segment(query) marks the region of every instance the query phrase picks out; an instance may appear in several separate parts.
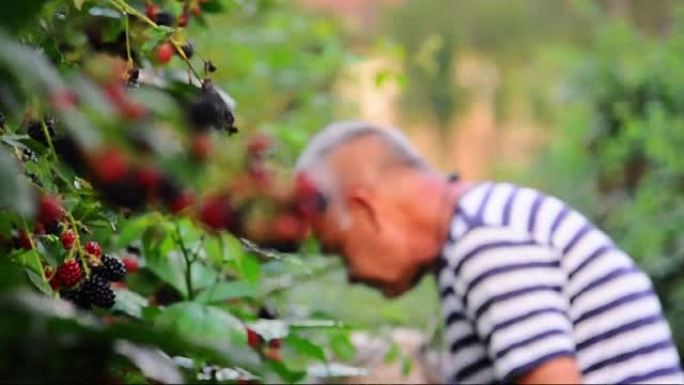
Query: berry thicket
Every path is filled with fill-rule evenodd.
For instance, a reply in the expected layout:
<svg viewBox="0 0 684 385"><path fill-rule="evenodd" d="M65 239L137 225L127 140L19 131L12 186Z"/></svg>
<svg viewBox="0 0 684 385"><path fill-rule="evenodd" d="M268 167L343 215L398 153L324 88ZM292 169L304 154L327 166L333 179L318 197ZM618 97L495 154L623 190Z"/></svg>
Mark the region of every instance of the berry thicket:
<svg viewBox="0 0 684 385"><path fill-rule="evenodd" d="M30 0L23 6L27 12L11 13L0 27L0 173L5 190L0 197L0 250L13 265L23 267L29 283L48 297L65 300L110 326L128 325L114 333L96 329L89 338L100 338L103 351L111 352L120 339L164 347L165 354L184 357L192 363L173 369L189 378L214 367L210 380L258 382L271 379L293 381L305 378L307 363L336 357L335 347L325 348L327 337L348 345L345 332L336 328L317 337L305 328L292 328L299 320L279 320L276 311L265 309L283 287L262 282L262 276L271 274L271 280L289 271L282 252L297 252L308 234L307 219L326 204L306 178L295 178L278 165L279 138L242 129L235 100L229 95L230 82L216 80L222 69L192 41L193 29L210 25L208 15L241 11L237 2L214 0L155 1L77 0L72 2ZM88 380L140 381L157 379L133 358L123 363L103 355L85 354L79 360L100 360L93 373L83 371ZM0 375L12 379L69 379L70 371L21 374L8 360ZM270 1L255 1L250 7L275 7ZM140 337L168 333L162 338Z"/></svg>

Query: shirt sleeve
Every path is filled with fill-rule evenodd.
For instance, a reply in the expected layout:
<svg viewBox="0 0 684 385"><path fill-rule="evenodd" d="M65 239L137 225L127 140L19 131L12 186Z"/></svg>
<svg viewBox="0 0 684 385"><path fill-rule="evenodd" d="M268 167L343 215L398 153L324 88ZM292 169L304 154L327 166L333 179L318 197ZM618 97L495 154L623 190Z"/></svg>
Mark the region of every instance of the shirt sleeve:
<svg viewBox="0 0 684 385"><path fill-rule="evenodd" d="M575 346L572 325L567 313L568 301L562 292L567 278L560 266L558 254L550 248L518 239L513 241L493 241L479 246L462 260L457 278L458 286L467 314L476 326L479 337L484 341L498 378L506 382L512 381L548 361L558 357L575 355Z"/></svg>

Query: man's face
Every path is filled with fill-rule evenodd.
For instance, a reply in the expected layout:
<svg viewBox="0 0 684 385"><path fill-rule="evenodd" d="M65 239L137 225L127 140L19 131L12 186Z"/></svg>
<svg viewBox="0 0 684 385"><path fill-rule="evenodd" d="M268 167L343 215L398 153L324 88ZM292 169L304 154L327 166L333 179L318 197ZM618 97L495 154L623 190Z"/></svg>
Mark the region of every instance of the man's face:
<svg viewBox="0 0 684 385"><path fill-rule="evenodd" d="M393 206L392 201L379 194L358 194L353 192L343 198L346 207L343 214L333 208L313 221L313 231L322 244L326 252L339 254L343 259L347 267L349 281L353 283L364 283L381 291L386 297L396 297L409 289L413 286L418 269L414 261L410 229L396 213L401 209Z"/></svg>

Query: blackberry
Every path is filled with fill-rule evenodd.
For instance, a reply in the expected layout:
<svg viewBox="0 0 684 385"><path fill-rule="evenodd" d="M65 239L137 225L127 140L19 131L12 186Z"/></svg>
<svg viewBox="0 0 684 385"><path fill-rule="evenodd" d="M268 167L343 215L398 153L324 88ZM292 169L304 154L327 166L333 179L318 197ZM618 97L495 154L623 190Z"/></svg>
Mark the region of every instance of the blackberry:
<svg viewBox="0 0 684 385"><path fill-rule="evenodd" d="M75 140L68 136L63 135L53 140L53 145L56 152L60 159L75 170L78 173L83 173L86 162L85 158L78 145Z"/></svg>
<svg viewBox="0 0 684 385"><path fill-rule="evenodd" d="M43 123L46 125L48 133L51 138L55 136L56 132L54 119L49 118L41 122L40 120L33 120L28 123L27 130L27 134L34 140L44 145L44 146L48 146L48 141L43 128Z"/></svg>
<svg viewBox="0 0 684 385"><path fill-rule="evenodd" d="M181 48L187 59L191 59L194 55L194 46L189 42L188 42L181 47Z"/></svg>
<svg viewBox="0 0 684 385"><path fill-rule="evenodd" d="M113 282L122 281L124 278L126 273L126 269L123 263L116 258L110 256L106 254L102 256L101 265L93 267L93 272L101 277Z"/></svg>
<svg viewBox="0 0 684 385"><path fill-rule="evenodd" d="M211 73L215 72L217 69L217 68L212 61L208 60L206 62L205 60L204 67L205 71Z"/></svg>
<svg viewBox="0 0 684 385"><path fill-rule="evenodd" d="M154 15L154 22L159 25L168 26L172 26L174 22L174 18L173 17L169 12L164 11L160 12L159 12Z"/></svg>
<svg viewBox="0 0 684 385"><path fill-rule="evenodd" d="M115 295L107 280L97 275L92 275L89 279L84 282L80 289L83 295L85 295L91 305L98 307L105 308L111 308L115 302Z"/></svg>
<svg viewBox="0 0 684 385"><path fill-rule="evenodd" d="M80 309L89 310L93 307L88 296L82 289L80 286L79 288L67 290L63 290L60 292L61 298L67 300L75 305Z"/></svg>
<svg viewBox="0 0 684 385"><path fill-rule="evenodd" d="M4 115L1 112L0 114L0 129L4 129L5 121Z"/></svg>
<svg viewBox="0 0 684 385"><path fill-rule="evenodd" d="M35 154L32 150L28 148L24 148L22 151L22 159L24 162L28 161L35 162L33 163L37 162L37 158Z"/></svg>
<svg viewBox="0 0 684 385"><path fill-rule="evenodd" d="M62 226L60 222L56 221L46 224L45 223L45 227L46 233L57 235L55 234L60 234L62 230Z"/></svg>
<svg viewBox="0 0 684 385"><path fill-rule="evenodd" d="M218 129L226 129L230 135L239 131L234 124L235 120L231 110L219 93L214 87L210 80L205 80L202 85L202 90L201 94L195 101L190 104L188 115L190 121L197 129L202 130L211 127Z"/></svg>

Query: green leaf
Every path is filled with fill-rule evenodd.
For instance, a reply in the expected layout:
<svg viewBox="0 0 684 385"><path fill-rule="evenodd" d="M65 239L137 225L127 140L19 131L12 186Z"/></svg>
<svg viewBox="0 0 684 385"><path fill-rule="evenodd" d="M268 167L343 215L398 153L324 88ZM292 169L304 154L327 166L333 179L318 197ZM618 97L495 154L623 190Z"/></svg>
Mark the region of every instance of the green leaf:
<svg viewBox="0 0 684 385"><path fill-rule="evenodd" d="M155 326L173 331L192 341L199 343L216 346L239 344L245 345L246 339L243 325L237 318L219 308L192 302L185 302L172 305L154 319Z"/></svg>
<svg viewBox="0 0 684 385"><path fill-rule="evenodd" d="M43 280L42 274L38 274L30 270L26 270L26 273L31 283L43 293L49 296L51 296L53 292L51 288L48 283Z"/></svg>
<svg viewBox="0 0 684 385"><path fill-rule="evenodd" d="M9 209L16 212L21 215L29 217L33 215L35 211L35 199L33 191L30 187L26 178L23 177L18 165L11 157L5 148L0 148L0 209Z"/></svg>
<svg viewBox="0 0 684 385"><path fill-rule="evenodd" d="M272 361L267 361L266 366L273 371L278 374L282 380L286 383L294 383L298 382L303 379L306 374L306 371L295 371L291 370L285 366L282 362Z"/></svg>
<svg viewBox="0 0 684 385"><path fill-rule="evenodd" d="M150 54L153 50L163 42L169 38L169 36L173 33L173 29L165 26L159 26L159 27L149 30L150 35L148 40L145 41L140 47L141 55L146 56Z"/></svg>
<svg viewBox="0 0 684 385"><path fill-rule="evenodd" d="M239 259L237 267L242 278L248 281L253 283L257 283L261 274L261 268L257 257L251 254L246 253Z"/></svg>
<svg viewBox="0 0 684 385"><path fill-rule="evenodd" d="M294 350L300 354L325 362L326 360L325 354L322 348L305 339L292 334L286 337L285 342L285 346Z"/></svg>
<svg viewBox="0 0 684 385"><path fill-rule="evenodd" d="M74 5L76 9L80 11L81 10L83 5L87 0L72 0L74 1Z"/></svg>
<svg viewBox="0 0 684 385"><path fill-rule="evenodd" d="M230 281L226 282L221 282L206 289L197 296L196 300L203 303L207 303L218 302L236 298L253 298L257 297L258 287L252 283L241 281Z"/></svg>
<svg viewBox="0 0 684 385"><path fill-rule="evenodd" d="M405 356L402 358L401 369L402 375L406 377L407 376L411 373L412 369L412 364L411 357L409 356Z"/></svg>
<svg viewBox="0 0 684 385"><path fill-rule="evenodd" d="M120 229L116 242L117 248L124 248L134 241L140 239L146 228L151 224L151 220L150 216L146 216L142 216L136 217L126 221L119 223Z"/></svg>
<svg viewBox="0 0 684 385"><path fill-rule="evenodd" d="M330 340L330 346L336 356L345 361L351 360L355 357L356 353L356 349L350 340L348 333L345 332L341 333L334 333Z"/></svg>
<svg viewBox="0 0 684 385"><path fill-rule="evenodd" d="M147 307L148 303L147 299L132 291L123 289L115 290L116 300L113 310L122 312L136 318L142 318L143 314L143 308Z"/></svg>
<svg viewBox="0 0 684 385"><path fill-rule="evenodd" d="M386 354L384 359L385 363L389 364L393 363L399 358L400 352L399 348L396 342L395 341L391 341L390 347Z"/></svg>

